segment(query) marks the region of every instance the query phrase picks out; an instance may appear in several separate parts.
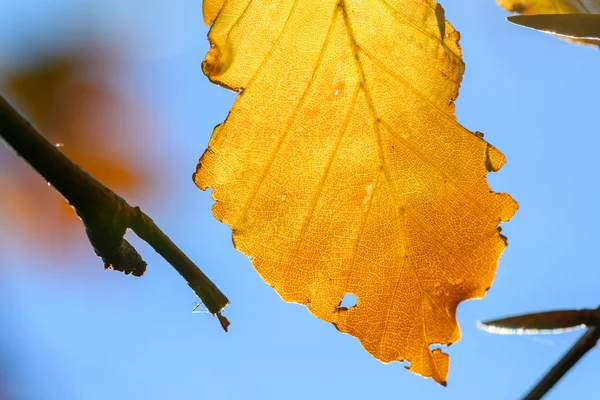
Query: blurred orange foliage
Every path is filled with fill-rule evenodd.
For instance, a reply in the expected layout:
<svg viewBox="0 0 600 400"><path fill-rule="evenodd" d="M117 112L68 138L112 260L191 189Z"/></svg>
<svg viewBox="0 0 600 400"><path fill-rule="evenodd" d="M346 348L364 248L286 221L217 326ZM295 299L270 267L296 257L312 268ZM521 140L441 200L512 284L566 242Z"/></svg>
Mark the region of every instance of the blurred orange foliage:
<svg viewBox="0 0 600 400"><path fill-rule="evenodd" d="M27 66L5 74L0 84L8 99L13 102L27 119L68 156L97 179L124 197L145 189L150 183L148 170L142 166L137 147L142 143L141 135L149 133L149 125L146 120L151 111L142 109L135 100L119 91L113 81L120 71L119 53L93 43L85 43L49 55L28 60ZM14 234L15 230L33 244L59 249L72 246L72 239L77 238L76 245L84 242L83 228L72 208L27 165L2 144L0 148L0 185L3 189L0 198L0 214L3 228L0 235Z"/></svg>

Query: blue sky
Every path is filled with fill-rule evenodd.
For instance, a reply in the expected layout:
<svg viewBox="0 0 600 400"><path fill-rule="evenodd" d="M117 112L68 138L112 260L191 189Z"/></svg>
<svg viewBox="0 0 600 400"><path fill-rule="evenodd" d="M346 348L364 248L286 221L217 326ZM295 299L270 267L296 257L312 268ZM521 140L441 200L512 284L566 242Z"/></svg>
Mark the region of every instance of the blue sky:
<svg viewBox="0 0 600 400"><path fill-rule="evenodd" d="M457 118L467 129L485 132L485 138L505 154L509 162L488 180L496 191L507 191L520 203L520 211L503 228L511 243L502 257L494 285L484 300L464 302L457 311L464 338L447 350L452 358L447 389L405 371L399 363L383 365L364 351L357 340L314 318L303 306L283 303L275 292L259 278L246 258L232 248L229 228L212 219L210 195L197 190L190 177L214 127L225 118L235 95L209 83L199 67L208 47L200 0L108 1L0 0L0 67L13 62L22 47L39 42L51 46L73 37L67 26L79 23L96 30L109 32L115 44L132 34L137 44L121 82L123 90L134 92L161 112L155 116L157 134L139 143L155 157L167 160L160 177L169 194L150 190L128 200L141 206L218 285L233 302L225 313L233 325L226 335L210 315L191 313L195 298L183 280L146 245L133 238L150 267L141 280L102 270L101 263L88 247L74 250L68 276L34 266L54 261L47 251L23 239L0 259L9 268L0 268L0 339L15 363L14 377L25 399L101 400L108 399L431 399L504 399L520 397L567 350L580 333L538 337L493 336L475 328L478 320L545 309L597 307L600 278L597 258L599 213L597 180L598 138L597 99L600 87L597 70L600 54L596 49L574 46L546 35L509 24L493 0L443 1L447 17L461 33L466 71L457 104ZM600 357L592 351L553 391L548 399L581 398L592 391L600 364Z"/></svg>

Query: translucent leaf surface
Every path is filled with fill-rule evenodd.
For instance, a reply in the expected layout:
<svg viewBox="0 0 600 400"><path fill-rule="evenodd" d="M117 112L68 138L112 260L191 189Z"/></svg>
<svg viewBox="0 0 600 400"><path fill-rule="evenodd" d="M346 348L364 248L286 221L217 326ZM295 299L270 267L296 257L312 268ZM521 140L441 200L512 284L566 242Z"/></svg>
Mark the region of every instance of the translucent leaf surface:
<svg viewBox="0 0 600 400"><path fill-rule="evenodd" d="M443 10L431 0L268 0L205 0L208 21L218 14L208 36L212 45L202 68L213 82L241 92L225 122L216 128L193 179L201 189L213 188L214 216L232 228L235 247L250 257L256 270L286 301L306 304L313 314L358 338L368 351L382 361L408 360L411 371L445 384L449 362L447 355L429 345L455 343L461 335L455 317L456 306L463 300L483 296L493 281L497 262L507 243L496 227L511 217L518 206L509 195L493 193L486 182L486 172L499 170L505 160L503 155L477 135L458 125L454 116L454 102L464 68L456 30L443 19ZM346 293L356 295L356 305L340 305Z"/></svg>

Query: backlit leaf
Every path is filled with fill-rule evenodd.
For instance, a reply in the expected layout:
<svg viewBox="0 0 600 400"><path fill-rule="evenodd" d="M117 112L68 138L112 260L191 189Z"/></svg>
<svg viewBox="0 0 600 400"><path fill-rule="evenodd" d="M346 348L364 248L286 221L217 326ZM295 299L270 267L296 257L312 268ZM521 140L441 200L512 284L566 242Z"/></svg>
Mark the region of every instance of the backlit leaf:
<svg viewBox="0 0 600 400"><path fill-rule="evenodd" d="M588 36L594 36L594 32L599 31L593 27L598 20L593 17L578 16L553 18L548 16L543 16L540 14L600 14L600 0L497 0L498 4L507 10L528 16L532 16L536 15L538 17L513 20L510 21L536 29L565 36L572 36L567 40L582 44L588 44L600 46L600 42L596 39L589 39ZM586 25L588 34L585 35Z"/></svg>
<svg viewBox="0 0 600 400"><path fill-rule="evenodd" d="M372 355L385 362L407 360L412 371L445 384L450 359L439 349L430 350L432 344L452 344L461 337L455 315L457 304L466 299L483 296L493 281L497 262L507 243L496 227L510 218L518 207L509 195L493 193L486 182L486 173L500 169L506 159L499 151L458 124L454 116L454 103L464 68L457 33L443 17L442 9L432 0L227 0L204 0L208 22L217 16L208 36L212 46L202 67L211 81L241 92L226 121L215 129L208 148L200 160L194 179L201 189L213 188L214 216L232 228L235 247L250 257L259 274L287 301L305 304L313 314L357 338ZM345 294L355 294L358 303L350 307L339 306Z"/></svg>

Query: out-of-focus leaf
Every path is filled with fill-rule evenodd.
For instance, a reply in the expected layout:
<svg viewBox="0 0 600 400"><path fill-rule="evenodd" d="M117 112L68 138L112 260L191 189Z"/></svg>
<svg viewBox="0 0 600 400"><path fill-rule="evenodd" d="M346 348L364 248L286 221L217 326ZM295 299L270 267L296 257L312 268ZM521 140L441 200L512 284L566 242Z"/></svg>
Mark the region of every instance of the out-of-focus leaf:
<svg viewBox="0 0 600 400"><path fill-rule="evenodd" d="M553 34L580 39L591 39L600 40L600 14L542 14L538 15L521 15L508 17L508 20L516 24Z"/></svg>
<svg viewBox="0 0 600 400"><path fill-rule="evenodd" d="M591 323L598 320L598 310L584 309L582 310L561 310L528 314L487 321L480 323L479 327L487 332L499 334L549 334L560 333L582 328Z"/></svg>
<svg viewBox="0 0 600 400"><path fill-rule="evenodd" d="M510 19L513 22L550 33L555 33L569 41L581 44L586 44L600 46L600 42L596 39L589 39L589 37L598 38L597 31L592 24L599 20L593 17L589 18L576 18L562 17L554 19L547 17L517 18L516 20ZM555 14L600 14L600 0L497 0L497 3L508 11L526 15ZM586 25L581 27L575 26L579 23ZM593 35L579 34L587 32ZM573 36L569 38L565 38L565 36ZM561 33L564 31L572 33Z"/></svg>
<svg viewBox="0 0 600 400"><path fill-rule="evenodd" d="M499 169L506 160L499 151L457 123L453 107L464 68L458 34L446 20L440 7L431 0L281 0L277 1L205 0L206 21L214 21L209 34L211 48L202 67L211 81L232 89L242 90L226 121L216 128L196 171L195 182L202 189L213 188L214 216L232 227L234 246L250 257L259 274L287 301L305 304L313 314L357 338L372 355L383 361L409 360L410 370L445 384L449 365L448 355L430 345L454 343L461 337L455 314L457 305L465 299L483 296L493 281L498 260L507 243L496 227L511 217L518 206L510 196L490 191L485 174ZM340 306L346 294L355 294L358 303L350 307Z"/></svg>

